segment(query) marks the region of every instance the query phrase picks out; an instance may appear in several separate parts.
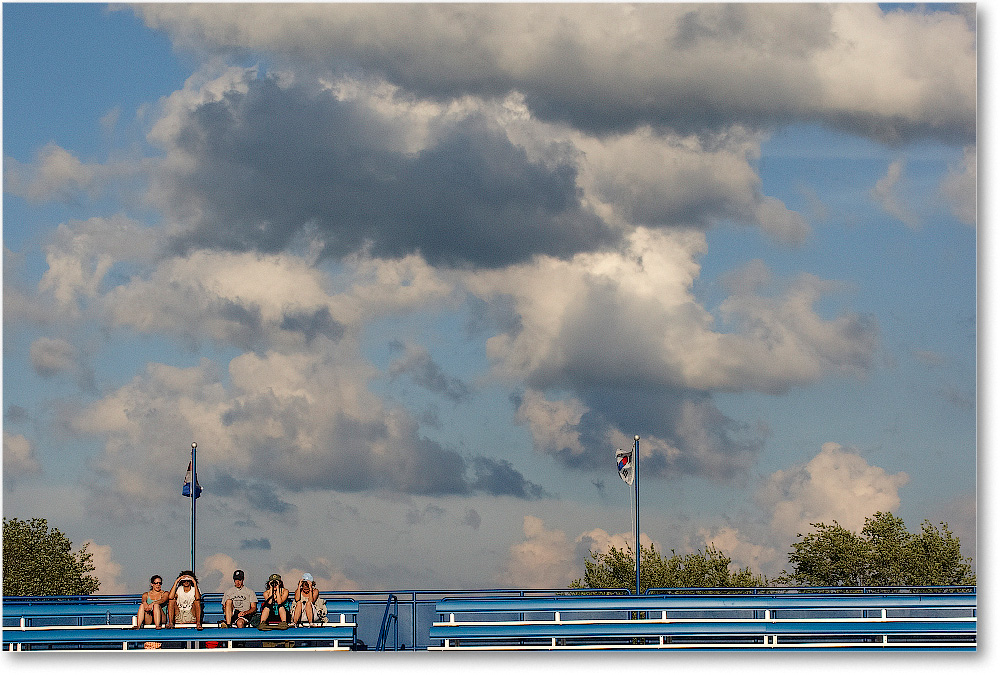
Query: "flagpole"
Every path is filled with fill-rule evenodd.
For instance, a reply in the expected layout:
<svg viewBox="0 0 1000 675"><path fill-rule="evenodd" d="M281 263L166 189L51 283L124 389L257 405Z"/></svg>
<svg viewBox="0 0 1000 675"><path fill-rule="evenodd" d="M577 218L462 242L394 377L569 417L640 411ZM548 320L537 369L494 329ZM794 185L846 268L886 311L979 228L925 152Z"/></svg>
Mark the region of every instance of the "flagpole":
<svg viewBox="0 0 1000 675"><path fill-rule="evenodd" d="M634 435L634 478L635 500L635 538L636 548L635 552L636 572L636 595L640 595L640 568L641 546L639 540L640 531L639 520L639 444L640 436Z"/></svg>
<svg viewBox="0 0 1000 675"><path fill-rule="evenodd" d="M196 454L197 444L193 442L191 445L191 464L192 474L190 487L191 509L191 568L192 572L196 571L195 565L196 555L196 509L197 487L196 458Z"/></svg>

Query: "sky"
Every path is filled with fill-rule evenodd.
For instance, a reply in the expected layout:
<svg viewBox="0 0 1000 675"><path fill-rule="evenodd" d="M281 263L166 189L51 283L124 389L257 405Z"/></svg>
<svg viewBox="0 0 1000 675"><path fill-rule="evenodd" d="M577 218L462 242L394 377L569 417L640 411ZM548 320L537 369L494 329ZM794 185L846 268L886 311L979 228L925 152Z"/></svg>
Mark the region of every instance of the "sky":
<svg viewBox="0 0 1000 675"><path fill-rule="evenodd" d="M582 575L588 552L634 543L631 491L617 476L614 453L639 435L640 540L668 554L718 547L738 566L773 576L785 569L790 545L818 521L860 530L866 516L890 510L916 532L923 520L948 523L968 556L976 556L977 442L977 50L975 5L565 5L136 5L3 4L3 516L44 519L93 553L102 593L142 592L151 574L172 575L190 566L190 502L180 495L192 441L198 444L197 572L206 591L224 590L238 567L260 588L268 574L312 572L323 589L561 588Z"/></svg>

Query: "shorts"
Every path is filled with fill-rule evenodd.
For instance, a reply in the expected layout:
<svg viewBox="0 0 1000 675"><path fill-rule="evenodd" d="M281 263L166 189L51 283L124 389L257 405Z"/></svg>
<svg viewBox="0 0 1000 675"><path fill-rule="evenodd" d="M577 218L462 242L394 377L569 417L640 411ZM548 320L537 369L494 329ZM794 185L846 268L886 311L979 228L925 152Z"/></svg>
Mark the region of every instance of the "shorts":
<svg viewBox="0 0 1000 675"><path fill-rule="evenodd" d="M175 617L175 622L180 623L196 623L196 618L193 611L193 606L184 608L178 607Z"/></svg>
<svg viewBox="0 0 1000 675"><path fill-rule="evenodd" d="M232 615L231 617L224 617L230 625L235 625L238 618L242 618L246 620L248 624L252 624L257 614L256 610L249 614L244 615L243 617L239 617L240 610L233 608Z"/></svg>

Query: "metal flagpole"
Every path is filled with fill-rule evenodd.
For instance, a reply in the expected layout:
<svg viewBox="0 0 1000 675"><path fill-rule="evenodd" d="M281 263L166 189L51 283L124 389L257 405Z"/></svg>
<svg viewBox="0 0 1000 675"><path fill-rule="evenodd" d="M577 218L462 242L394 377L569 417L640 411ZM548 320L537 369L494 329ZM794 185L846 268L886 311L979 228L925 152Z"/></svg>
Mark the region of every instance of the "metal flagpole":
<svg viewBox="0 0 1000 675"><path fill-rule="evenodd" d="M191 510L191 565L190 569L195 573L196 547L196 501L197 495L196 452L197 444L193 442L191 445L191 462L192 474L190 486Z"/></svg>
<svg viewBox="0 0 1000 675"><path fill-rule="evenodd" d="M639 541L640 528L639 523L639 443L640 437L635 434L633 451L634 461L634 478L635 500L635 538L636 548L635 552L636 572L636 595L640 595L640 557L641 547Z"/></svg>

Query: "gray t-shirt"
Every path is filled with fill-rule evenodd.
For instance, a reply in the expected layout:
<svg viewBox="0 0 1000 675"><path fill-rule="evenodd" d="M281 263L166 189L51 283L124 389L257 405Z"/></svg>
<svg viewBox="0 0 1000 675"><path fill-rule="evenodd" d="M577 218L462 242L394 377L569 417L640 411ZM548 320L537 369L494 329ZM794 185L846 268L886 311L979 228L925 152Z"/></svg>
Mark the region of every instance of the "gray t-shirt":
<svg viewBox="0 0 1000 675"><path fill-rule="evenodd" d="M252 602L256 602L257 597L255 592L244 584L242 588L237 588L235 585L226 591L221 599L224 604L227 599L232 599L234 609L238 612L248 611Z"/></svg>

